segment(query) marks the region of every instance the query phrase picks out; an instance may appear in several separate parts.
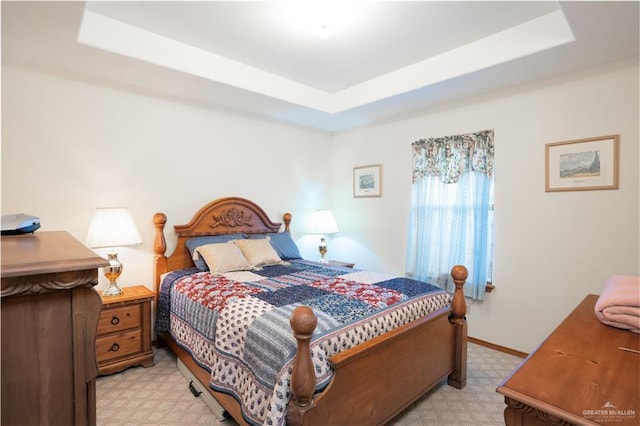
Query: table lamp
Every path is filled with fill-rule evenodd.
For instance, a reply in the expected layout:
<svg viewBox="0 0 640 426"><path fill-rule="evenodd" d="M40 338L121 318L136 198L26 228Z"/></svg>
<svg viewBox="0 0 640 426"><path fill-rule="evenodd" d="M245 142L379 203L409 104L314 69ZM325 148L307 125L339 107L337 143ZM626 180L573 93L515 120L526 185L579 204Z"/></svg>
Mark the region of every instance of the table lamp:
<svg viewBox="0 0 640 426"><path fill-rule="evenodd" d="M99 208L95 212L90 225L86 242L87 245L92 248L100 248L107 247L112 249L108 254L109 266L104 267L104 275L109 281L108 288L102 293L106 296L116 296L122 294L123 291L117 285L116 281L122 272L123 266L118 259L118 253L113 249L116 247L141 244L142 240L135 224L129 212L126 208Z"/></svg>
<svg viewBox="0 0 640 426"><path fill-rule="evenodd" d="M321 256L320 263L329 263L326 258L327 248L326 235L339 232L339 230L331 210L327 209L317 210L313 212L312 221L312 233L322 235L320 236L319 251Z"/></svg>

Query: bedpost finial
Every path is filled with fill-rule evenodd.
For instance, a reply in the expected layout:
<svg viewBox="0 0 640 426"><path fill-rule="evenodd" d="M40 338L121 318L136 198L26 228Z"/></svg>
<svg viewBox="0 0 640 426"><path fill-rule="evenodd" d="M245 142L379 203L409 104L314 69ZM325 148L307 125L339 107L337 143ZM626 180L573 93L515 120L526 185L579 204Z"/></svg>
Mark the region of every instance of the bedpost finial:
<svg viewBox="0 0 640 426"><path fill-rule="evenodd" d="M285 227L284 231L289 232L290 230L290 225L292 217L291 213L287 212L283 214L283 220Z"/></svg>
<svg viewBox="0 0 640 426"><path fill-rule="evenodd" d="M311 335L315 329L317 325L317 318L310 307L306 306L299 306L294 309L291 315L290 319L290 323L291 327L294 332L294 335Z"/></svg>
<svg viewBox="0 0 640 426"><path fill-rule="evenodd" d="M454 281L460 281L465 282L468 277L468 271L466 267L462 265L455 265L454 267L453 265L451 272L451 276L453 277Z"/></svg>
<svg viewBox="0 0 640 426"><path fill-rule="evenodd" d="M451 275L455 284L455 288L453 298L451 305L452 311L451 316L452 321L458 324L463 324L466 313L466 303L463 288L468 275L468 271L466 267L462 265L454 265L451 270Z"/></svg>
<svg viewBox="0 0 640 426"><path fill-rule="evenodd" d="M167 216L163 213L155 213L153 217L154 227L155 225L156 233L154 243L154 252L156 256L164 257L166 250L166 243L164 235L164 228L167 221Z"/></svg>
<svg viewBox="0 0 640 426"><path fill-rule="evenodd" d="M310 407L313 403L313 396L316 386L315 376L311 354L310 343L312 336L317 324L317 318L310 307L302 305L295 308L290 317L290 324L297 343L297 353L294 361L291 379L291 388L293 395L293 401L297 407Z"/></svg>
<svg viewBox="0 0 640 426"><path fill-rule="evenodd" d="M166 224L167 220L167 218L165 214L163 213L155 213L153 217L153 221L155 225L160 225L164 226Z"/></svg>

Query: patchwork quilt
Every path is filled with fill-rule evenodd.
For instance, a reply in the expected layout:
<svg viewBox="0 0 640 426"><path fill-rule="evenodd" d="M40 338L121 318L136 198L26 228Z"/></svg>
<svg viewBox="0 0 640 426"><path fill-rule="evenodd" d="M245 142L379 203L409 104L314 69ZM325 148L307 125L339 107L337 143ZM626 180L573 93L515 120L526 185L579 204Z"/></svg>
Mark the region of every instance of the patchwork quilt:
<svg viewBox="0 0 640 426"><path fill-rule="evenodd" d="M318 319L311 346L318 392L329 383L332 373L328 360L330 356L450 305L451 296L439 288L426 283L406 278L299 260L253 270L214 274L193 268L171 272L164 278L159 295L156 331L170 333L177 343L189 351L196 362L211 372L210 385L213 389L233 395L241 404L245 420L252 424L285 425L287 405L291 396L290 381L296 345L289 323L291 313L297 306L306 305L312 308Z"/></svg>

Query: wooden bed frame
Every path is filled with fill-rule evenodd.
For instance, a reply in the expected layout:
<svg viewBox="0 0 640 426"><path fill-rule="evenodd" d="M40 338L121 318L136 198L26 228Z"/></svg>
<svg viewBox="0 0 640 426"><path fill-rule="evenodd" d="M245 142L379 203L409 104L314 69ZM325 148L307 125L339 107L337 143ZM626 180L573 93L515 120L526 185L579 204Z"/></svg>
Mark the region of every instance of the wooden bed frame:
<svg viewBox="0 0 640 426"><path fill-rule="evenodd" d="M392 419L448 376L448 384L461 390L466 384L467 328L465 319L466 305L462 289L468 273L464 266L456 265L451 271L456 287L451 307L442 309L331 357L330 362L335 374L323 392L314 395L315 377L312 366L309 344L317 319L310 308L300 307L294 310L290 321L298 348L293 370L292 385L293 398L288 406L287 425L384 424ZM161 275L170 271L194 266L185 242L190 237L239 233L255 234L280 231L282 224L271 222L265 212L253 202L239 197L228 197L215 200L202 207L188 224L174 226L177 237L176 250L167 257L164 230L167 219L163 213L156 213L153 218L156 229L154 248L154 276L156 296L159 290ZM209 387L210 373L195 362L190 355L167 334L158 334L158 344L166 343L228 413L241 425L247 424L242 415L239 403L230 395L214 391ZM284 231L288 232L292 214L284 213Z"/></svg>

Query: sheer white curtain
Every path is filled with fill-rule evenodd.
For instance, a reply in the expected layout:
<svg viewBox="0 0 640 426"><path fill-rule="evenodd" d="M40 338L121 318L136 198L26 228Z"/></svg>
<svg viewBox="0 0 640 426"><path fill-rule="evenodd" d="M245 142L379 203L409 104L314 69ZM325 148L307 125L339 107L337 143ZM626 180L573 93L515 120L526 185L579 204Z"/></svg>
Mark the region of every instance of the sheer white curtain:
<svg viewBox="0 0 640 426"><path fill-rule="evenodd" d="M493 130L417 141L412 144L414 165L406 267L408 276L432 283L448 290L454 289L450 274L451 267L456 264L465 265L469 271L469 277L465 286L465 295L482 301L492 264L493 230L490 219L493 206Z"/></svg>

